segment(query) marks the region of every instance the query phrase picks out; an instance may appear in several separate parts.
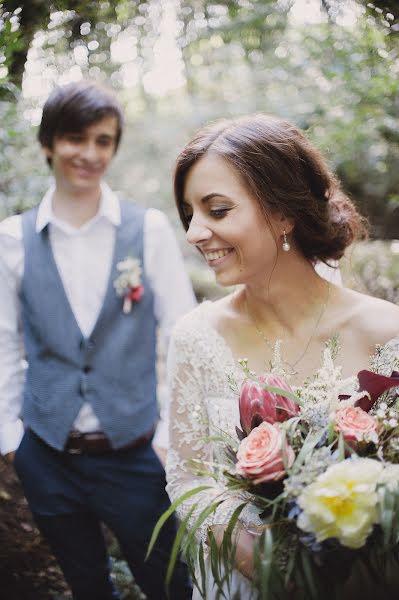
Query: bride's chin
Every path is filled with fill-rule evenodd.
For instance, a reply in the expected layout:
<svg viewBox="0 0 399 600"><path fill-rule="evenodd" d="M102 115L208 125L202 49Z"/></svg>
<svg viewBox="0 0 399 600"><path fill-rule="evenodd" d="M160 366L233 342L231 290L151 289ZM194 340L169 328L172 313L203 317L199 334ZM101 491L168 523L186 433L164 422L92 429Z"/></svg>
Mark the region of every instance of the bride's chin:
<svg viewBox="0 0 399 600"><path fill-rule="evenodd" d="M240 278L230 275L226 274L222 274L222 272L219 276L216 272L215 275L215 279L217 284L223 287L229 287L241 284L243 282Z"/></svg>

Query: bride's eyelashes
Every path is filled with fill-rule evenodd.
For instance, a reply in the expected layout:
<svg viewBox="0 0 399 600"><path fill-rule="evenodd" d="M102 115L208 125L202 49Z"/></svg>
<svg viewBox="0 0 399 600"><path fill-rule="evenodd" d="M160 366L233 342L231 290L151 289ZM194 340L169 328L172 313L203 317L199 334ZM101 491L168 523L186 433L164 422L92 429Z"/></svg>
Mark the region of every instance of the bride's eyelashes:
<svg viewBox="0 0 399 600"><path fill-rule="evenodd" d="M210 209L208 213L209 215L210 216L217 219L221 219L226 216L226 214L234 207L224 207L222 208L218 208ZM185 220L187 224L191 224L190 223L193 217L193 213L185 213L184 216Z"/></svg>
<svg viewBox="0 0 399 600"><path fill-rule="evenodd" d="M210 216L220 219L224 217L232 208L230 207L228 208L216 208L209 211Z"/></svg>

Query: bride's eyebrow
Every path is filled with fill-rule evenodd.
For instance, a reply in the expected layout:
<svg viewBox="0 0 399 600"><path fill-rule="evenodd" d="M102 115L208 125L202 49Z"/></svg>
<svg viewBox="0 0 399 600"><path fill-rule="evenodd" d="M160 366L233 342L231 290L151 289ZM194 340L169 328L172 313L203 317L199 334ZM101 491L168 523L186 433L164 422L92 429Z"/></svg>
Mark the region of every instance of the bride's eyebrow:
<svg viewBox="0 0 399 600"><path fill-rule="evenodd" d="M206 204L214 198L220 198L228 200L232 199L224 194L216 192L212 192L204 196L200 199L201 204ZM182 203L183 209L187 209L192 208L192 204L188 201L184 199Z"/></svg>
<svg viewBox="0 0 399 600"><path fill-rule="evenodd" d="M213 199L215 197L223 198L226 199L230 199L229 197L224 194L216 192L211 192L213 193L208 194L201 198L201 202L205 204L206 203Z"/></svg>

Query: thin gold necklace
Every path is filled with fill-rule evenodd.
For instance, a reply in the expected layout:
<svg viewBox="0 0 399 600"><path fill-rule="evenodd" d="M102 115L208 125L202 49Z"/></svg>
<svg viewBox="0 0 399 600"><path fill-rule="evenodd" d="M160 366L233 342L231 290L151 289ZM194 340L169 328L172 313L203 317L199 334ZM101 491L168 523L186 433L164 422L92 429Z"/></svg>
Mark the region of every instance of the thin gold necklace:
<svg viewBox="0 0 399 600"><path fill-rule="evenodd" d="M314 327L310 337L303 351L296 360L292 363L288 361L283 359L283 363L289 366L292 371L291 375L295 375L299 372L294 369L304 357L306 354L312 341L327 307L329 301L330 291L330 283L326 281L327 285L327 292L326 299L322 306ZM276 344L278 340L276 339L273 345L262 330L258 325L252 313L250 312L248 304L247 295L245 301L247 313L256 330L258 334L268 347L274 352L276 348Z"/></svg>

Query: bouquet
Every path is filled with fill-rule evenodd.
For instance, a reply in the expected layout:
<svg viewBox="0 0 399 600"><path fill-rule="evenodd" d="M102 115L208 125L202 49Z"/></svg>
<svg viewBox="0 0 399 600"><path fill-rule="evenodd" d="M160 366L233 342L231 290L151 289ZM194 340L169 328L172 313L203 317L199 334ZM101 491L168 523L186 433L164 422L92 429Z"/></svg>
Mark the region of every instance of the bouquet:
<svg viewBox="0 0 399 600"><path fill-rule="evenodd" d="M235 568L236 535L241 511L249 503L258 507L259 523L250 530L254 536L255 575L252 583L259 599L315 599L340 598L355 572L362 581L367 577L386 598L399 597L399 587L390 591L387 583L399 564L399 369L387 376L377 373L378 351L375 358L374 370L363 370L353 377L343 381L333 359L337 349L331 341L325 349L322 368L300 388L291 388L287 381L274 373L258 376L249 369L246 359L240 361L246 377L239 389L232 380L239 404L241 428L236 428L236 440L222 433L212 441L222 444L226 458L223 494L200 514L195 523L188 528L189 515L181 524L177 534L168 573L170 577L179 549L183 552L196 586L204 599L206 595L204 556L208 555L216 588L222 598L227 598L228 583ZM195 539L195 532L225 498L238 492L244 500L233 514L219 547L210 529L206 548ZM180 504L205 488L200 486L179 498L159 520L150 543L151 548L163 523ZM194 464L197 473L202 467Z"/></svg>

